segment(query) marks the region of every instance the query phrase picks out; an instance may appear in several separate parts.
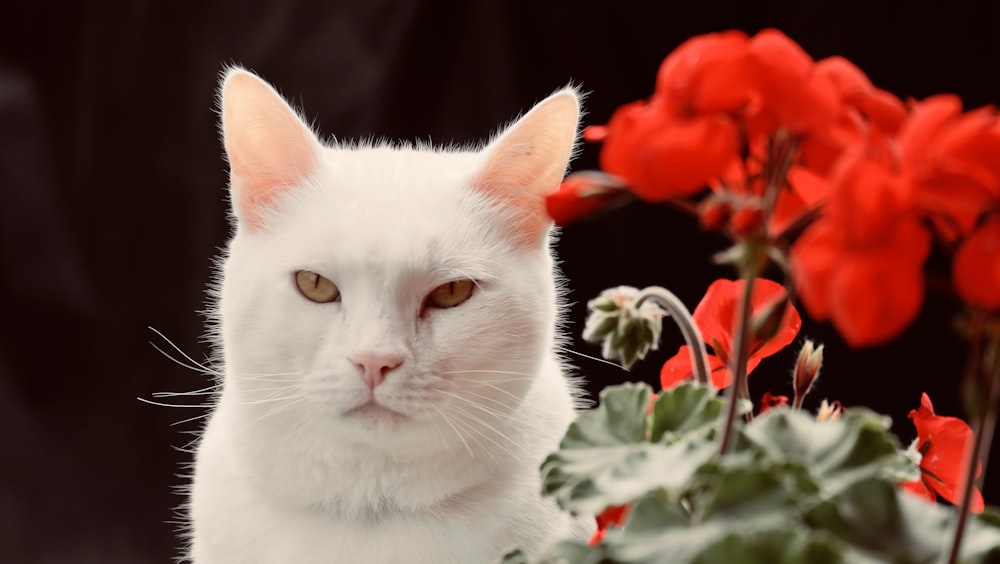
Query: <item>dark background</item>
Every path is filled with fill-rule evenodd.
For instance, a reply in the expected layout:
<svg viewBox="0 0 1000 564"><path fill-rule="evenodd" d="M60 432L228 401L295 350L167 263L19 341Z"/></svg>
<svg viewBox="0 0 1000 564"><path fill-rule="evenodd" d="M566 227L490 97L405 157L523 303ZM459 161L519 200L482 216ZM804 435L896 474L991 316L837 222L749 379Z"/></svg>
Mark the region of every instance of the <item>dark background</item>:
<svg viewBox="0 0 1000 564"><path fill-rule="evenodd" d="M0 298L0 561L15 563L164 563L177 554L172 509L184 499L171 489L184 483L185 446L198 422L170 425L205 412L201 407L169 409L139 402L156 392L197 390L209 384L206 377L173 364L148 343L166 344L146 327L155 327L196 360L207 357L200 316L213 257L228 235L225 198L226 170L218 138L214 100L217 76L226 63L239 62L260 73L299 105L325 135L464 142L482 138L547 94L571 81L588 91L586 124L603 124L616 106L650 95L658 64L668 52L692 34L725 29L782 28L816 58L840 53L860 65L878 85L905 97L955 91L971 107L1000 102L1000 10L995 2L954 1L931 7L912 2L627 2L214 2L137 0L70 4L7 2L0 18ZM667 208L632 205L600 219L565 229L559 248L572 291L574 335L582 328L584 302L608 286L660 284L674 290L693 308L712 279L734 273L709 264L709 254L725 242L699 232L692 219ZM906 414L927 390L941 414L960 415L957 389L966 351L949 324L958 306L947 299L931 295L917 324L887 347L850 351L827 325L806 321L803 331L828 345L824 375L810 405L825 397L890 413L905 445L915 436ZM668 326L661 352L629 374L580 357L577 362L592 390L626 379L658 380L658 366L681 342ZM752 379L755 398L765 389L787 394L791 351L764 362ZM596 168L596 147L587 147L573 168ZM1000 486L987 483L986 500L1000 504ZM577 342L575 350L597 355L597 348ZM990 473L1000 480L1000 463Z"/></svg>

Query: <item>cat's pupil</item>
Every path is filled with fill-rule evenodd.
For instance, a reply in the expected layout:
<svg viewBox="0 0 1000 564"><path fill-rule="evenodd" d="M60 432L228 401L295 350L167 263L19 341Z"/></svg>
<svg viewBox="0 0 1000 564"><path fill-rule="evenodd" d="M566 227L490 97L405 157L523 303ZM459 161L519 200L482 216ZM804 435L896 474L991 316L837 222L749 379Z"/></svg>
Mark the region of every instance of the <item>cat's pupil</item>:
<svg viewBox="0 0 1000 564"><path fill-rule="evenodd" d="M304 270L300 270L295 273L295 283L300 294L311 301L318 303L326 303L335 301L339 299L340 293L338 287L329 279L315 272Z"/></svg>
<svg viewBox="0 0 1000 564"><path fill-rule="evenodd" d="M443 309L455 307L463 303L471 297L475 284L472 280L456 280L441 285L436 288L428 295L427 302L427 306Z"/></svg>

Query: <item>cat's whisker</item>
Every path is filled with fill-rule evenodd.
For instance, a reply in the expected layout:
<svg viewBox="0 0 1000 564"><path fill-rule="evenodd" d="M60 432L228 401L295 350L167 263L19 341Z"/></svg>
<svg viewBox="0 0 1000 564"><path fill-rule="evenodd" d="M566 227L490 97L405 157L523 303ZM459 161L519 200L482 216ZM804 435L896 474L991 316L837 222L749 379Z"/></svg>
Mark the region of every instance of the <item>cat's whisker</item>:
<svg viewBox="0 0 1000 564"><path fill-rule="evenodd" d="M172 404L155 401L140 397L136 397L137 400L155 406L173 408L205 408L212 407L214 404L201 403L197 404Z"/></svg>
<svg viewBox="0 0 1000 564"><path fill-rule="evenodd" d="M508 436L474 414L458 406L451 406L461 415L471 420L479 425L469 425L468 428L501 449L510 456L514 457L519 456L508 447L504 445L478 428L479 426L492 432L504 439L519 450L523 450L519 445Z"/></svg>
<svg viewBox="0 0 1000 564"><path fill-rule="evenodd" d="M504 413L477 403L469 399L457 394L453 394L442 390L439 393L480 409L498 418L502 418L508 415ZM509 406L501 403L502 407L509 408ZM486 399L492 399L485 396L480 396Z"/></svg>
<svg viewBox="0 0 1000 564"><path fill-rule="evenodd" d="M506 390L501 387L491 383L487 381L477 381L477 383L488 387L504 394L519 402L522 398Z"/></svg>
<svg viewBox="0 0 1000 564"><path fill-rule="evenodd" d="M478 398L484 401L488 401L495 405L499 406L508 412L503 417L507 417L512 413L519 410L525 415L534 417L541 414L538 408L531 407L523 402L519 403L513 402L509 404L495 397L472 390L463 390L464 394Z"/></svg>
<svg viewBox="0 0 1000 564"><path fill-rule="evenodd" d="M218 371L213 369L206 365L195 360L181 349L161 332L152 326L148 326L148 329L152 331L169 345L193 366L198 367L197 371L209 373L221 376L222 374ZM165 352L154 343L150 342L150 344L168 358L181 365L191 368L191 366L182 363Z"/></svg>
<svg viewBox="0 0 1000 564"><path fill-rule="evenodd" d="M299 396L294 398L284 398L287 403L283 402L279 402L276 407L267 411L263 415L252 421L247 425L252 427L258 425L263 421L277 414L296 406L300 403L304 402L306 398L302 396ZM288 399L292 399L292 401L287 401Z"/></svg>
<svg viewBox="0 0 1000 564"><path fill-rule="evenodd" d="M449 426L455 433L468 451L471 458L475 459L475 454L473 450L457 427L452 423L445 413L436 406L432 404L429 404Z"/></svg>
<svg viewBox="0 0 1000 564"><path fill-rule="evenodd" d="M446 442L438 426L438 420L432 417L429 422L437 440L439 443L447 448L449 452L452 450L452 445ZM417 399L417 401L426 408L432 408L430 402L424 399Z"/></svg>
<svg viewBox="0 0 1000 564"><path fill-rule="evenodd" d="M155 392L151 394L155 398L182 397L183 396L211 395L217 391L220 386L216 384L202 389L184 392Z"/></svg>
<svg viewBox="0 0 1000 564"><path fill-rule="evenodd" d="M290 395L274 397L264 398L256 400L245 401L239 402L239 405L245 406L256 405L285 401L300 398L300 394L296 393Z"/></svg>
<svg viewBox="0 0 1000 564"><path fill-rule="evenodd" d="M207 412L202 414L171 423L170 426L176 426L181 425L195 421L200 419L207 418L212 412ZM184 450L184 452L194 453L194 450Z"/></svg>
<svg viewBox="0 0 1000 564"><path fill-rule="evenodd" d="M470 369L466 370L443 371L439 374L446 375L471 374L479 374L483 373L488 374L499 374L531 377L532 374L523 372L499 370L481 369Z"/></svg>
<svg viewBox="0 0 1000 564"><path fill-rule="evenodd" d="M560 352L571 354L584 358L616 367L624 371L626 371L620 364L598 357L579 352L566 347L558 346L555 349Z"/></svg>
<svg viewBox="0 0 1000 564"><path fill-rule="evenodd" d="M147 342L151 346L163 356L179 366L197 373L218 376L222 376L222 373L211 368L193 361L190 364L174 357L170 354L151 341Z"/></svg>

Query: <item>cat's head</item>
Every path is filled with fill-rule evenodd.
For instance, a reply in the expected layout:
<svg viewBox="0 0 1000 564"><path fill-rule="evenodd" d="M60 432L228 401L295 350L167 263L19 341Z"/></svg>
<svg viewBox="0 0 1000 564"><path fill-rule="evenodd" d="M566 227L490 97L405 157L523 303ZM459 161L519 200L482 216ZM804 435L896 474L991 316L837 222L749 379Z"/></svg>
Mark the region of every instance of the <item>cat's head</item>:
<svg viewBox="0 0 1000 564"><path fill-rule="evenodd" d="M394 449L427 449L429 436L444 449L478 438L466 428L494 424L518 407L544 360L552 355L557 298L543 196L558 187L574 149L579 115L578 96L570 88L548 97L480 150L438 150L422 147L379 145L325 145L269 85L245 70L233 69L225 75L221 89L222 132L231 172L231 200L236 229L222 271L218 320L226 370L223 401L248 424L299 436L314 434Z"/></svg>

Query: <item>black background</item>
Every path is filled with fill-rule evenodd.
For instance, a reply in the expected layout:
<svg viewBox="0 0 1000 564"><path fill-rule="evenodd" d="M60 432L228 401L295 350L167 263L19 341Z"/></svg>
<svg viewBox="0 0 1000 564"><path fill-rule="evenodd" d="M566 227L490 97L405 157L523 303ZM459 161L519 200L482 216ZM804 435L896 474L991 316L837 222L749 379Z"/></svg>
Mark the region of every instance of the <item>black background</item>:
<svg viewBox="0 0 1000 564"><path fill-rule="evenodd" d="M159 391L190 391L208 386L207 377L172 364L148 343L166 344L146 327L155 327L196 360L207 357L200 314L213 257L226 238L225 167L218 138L214 98L218 74L226 63L243 63L277 85L326 135L463 142L481 139L549 93L571 81L588 91L586 124L603 124L616 106L650 95L658 64L669 51L692 34L735 28L752 32L771 25L784 30L816 58L840 54L860 65L878 85L905 97L955 91L971 107L1000 102L1000 10L994 2L957 1L935 5L910 2L534 2L214 2L139 0L109 3L8 2L0 19L0 297L0 561L24 563L164 563L177 554L172 511L184 499L171 489L183 484L184 445L198 423L171 424L203 413L203 408L157 408L137 401ZM571 331L578 335L584 318L583 304L606 286L660 284L674 290L693 308L712 279L734 275L708 259L725 241L699 232L692 218L662 207L631 205L615 213L565 230L558 248L572 289ZM825 372L810 405L825 397L890 413L905 445L915 436L906 414L918 405L921 391L930 392L939 413L960 415L957 390L966 350L949 326L957 304L931 295L916 325L886 347L850 351L827 325L806 321L802 332L827 344ZM630 378L657 382L658 366L682 341L668 326L662 350L628 374L582 357L576 361L591 390ZM787 394L791 350L764 362L751 379L755 398L765 389ZM573 169L596 168L597 147L586 147ZM986 500L1000 504L1000 489L987 481ZM575 351L597 355L596 347L576 342ZM989 472L1000 479L996 461Z"/></svg>

